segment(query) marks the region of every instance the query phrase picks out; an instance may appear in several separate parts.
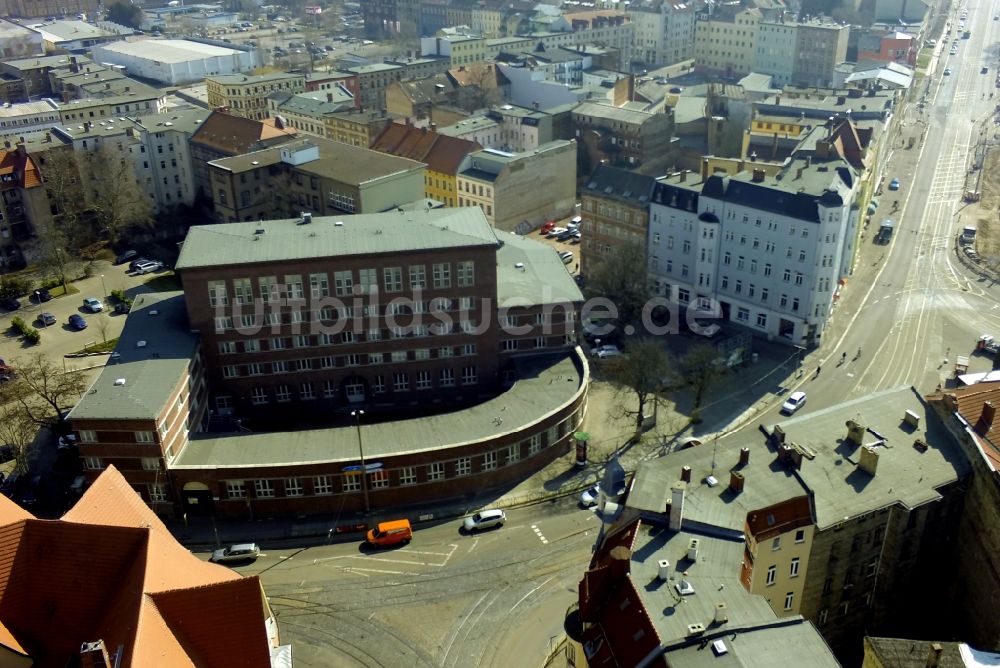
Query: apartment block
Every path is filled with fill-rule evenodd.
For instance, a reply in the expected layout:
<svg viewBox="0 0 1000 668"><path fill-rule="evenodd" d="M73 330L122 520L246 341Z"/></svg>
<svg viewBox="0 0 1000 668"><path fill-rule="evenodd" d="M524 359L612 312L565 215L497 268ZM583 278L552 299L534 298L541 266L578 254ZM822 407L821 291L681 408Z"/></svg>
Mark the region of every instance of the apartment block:
<svg viewBox="0 0 1000 668"><path fill-rule="evenodd" d="M360 106L360 91L358 75L352 72L344 72L331 70L324 72L314 72L310 73L305 76L305 92L311 92L324 91L337 86L341 86L350 92L355 99L356 105Z"/></svg>
<svg viewBox="0 0 1000 668"><path fill-rule="evenodd" d="M9 104L0 107L0 136L13 135L23 136L48 130L61 124L59 106L51 99L46 98L38 101Z"/></svg>
<svg viewBox="0 0 1000 668"><path fill-rule="evenodd" d="M639 65L648 69L656 68L690 59L694 53L696 18L701 2L679 2L675 0L644 0L629 4L626 10L634 31L633 43L628 50L628 59L634 66Z"/></svg>
<svg viewBox="0 0 1000 668"><path fill-rule="evenodd" d="M454 68L488 62L492 60L486 38L478 35L452 34L448 35L421 38L421 53L423 57L434 56L449 58L450 68Z"/></svg>
<svg viewBox="0 0 1000 668"><path fill-rule="evenodd" d="M52 220L52 213L46 194L37 158L30 155L23 144L13 145L7 140L0 149L0 269L15 270L23 268L26 263L26 249L21 247L34 235L36 228Z"/></svg>
<svg viewBox="0 0 1000 668"><path fill-rule="evenodd" d="M220 223L293 217L304 211L320 216L341 213L378 213L424 198L425 167L423 163L333 141L315 137L213 161L208 164L216 219Z"/></svg>
<svg viewBox="0 0 1000 668"><path fill-rule="evenodd" d="M267 118L269 114L268 96L276 91L292 94L305 92L305 76L301 73L283 73L260 75L243 75L237 74L208 76L205 79L209 109L227 108L231 115L244 117L256 120Z"/></svg>
<svg viewBox="0 0 1000 668"><path fill-rule="evenodd" d="M673 124L672 116L667 113L656 113L585 101L572 110L572 121L574 136L581 145L581 150L586 152L587 164L594 168L601 163L632 169L653 168L668 157Z"/></svg>
<svg viewBox="0 0 1000 668"><path fill-rule="evenodd" d="M424 193L427 198L440 202L449 207L457 206L457 173L464 159L470 154L483 148L479 144L461 139L440 134L427 128L417 128L409 125L391 124L374 141L371 147L374 150L418 161L426 164L425 183Z"/></svg>
<svg viewBox="0 0 1000 668"><path fill-rule="evenodd" d="M822 126L812 129L809 138L775 176L768 176L768 170L752 168L735 175L695 175L689 179L687 171L659 179L650 212L650 270L657 292L683 307L690 305L779 341L797 345L811 345L822 335L834 305L841 278L849 274L859 213L855 205L860 189L859 171L840 155L835 144L827 139L828 129Z"/></svg>
<svg viewBox="0 0 1000 668"><path fill-rule="evenodd" d="M385 91L389 84L402 79L405 72L405 66L382 63L368 64L346 68L350 72L357 75L360 94L360 103L362 109L380 110L385 108Z"/></svg>
<svg viewBox="0 0 1000 668"><path fill-rule="evenodd" d="M583 240L581 247L580 262L584 273L595 264L626 244L637 244L645 250L649 231L650 204L656 184L654 177L607 165L600 165L588 179L580 194Z"/></svg>
<svg viewBox="0 0 1000 668"><path fill-rule="evenodd" d="M555 140L530 151L513 153L492 149L483 149L467 156L458 170L457 179L458 206L479 206L490 223L499 229L523 234L537 227L547 219L561 217L572 211L576 198L576 141Z"/></svg>
<svg viewBox="0 0 1000 668"><path fill-rule="evenodd" d="M759 8L741 3L732 5L724 5L715 11L702 11L698 13L695 29L694 56L696 68L703 73L726 77L736 77L745 75L754 70L756 55L755 43L759 24L764 16Z"/></svg>

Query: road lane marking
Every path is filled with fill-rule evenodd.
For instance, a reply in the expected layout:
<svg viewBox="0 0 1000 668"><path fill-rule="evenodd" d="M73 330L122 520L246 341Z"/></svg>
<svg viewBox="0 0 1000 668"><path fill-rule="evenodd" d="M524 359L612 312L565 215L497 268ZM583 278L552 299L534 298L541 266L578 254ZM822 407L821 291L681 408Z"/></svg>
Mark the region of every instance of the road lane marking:
<svg viewBox="0 0 1000 668"><path fill-rule="evenodd" d="M548 541L540 529L535 525L531 525L531 527L537 536L543 544L548 544Z"/></svg>
<svg viewBox="0 0 1000 668"><path fill-rule="evenodd" d="M471 553L476 546L478 545L479 539L478 537L474 539L473 543L469 548L467 552L467 554Z"/></svg>
<svg viewBox="0 0 1000 668"><path fill-rule="evenodd" d="M508 612L508 615L512 613L517 606L519 605L532 594L556 577L552 576L537 586L527 593L512 606Z"/></svg>

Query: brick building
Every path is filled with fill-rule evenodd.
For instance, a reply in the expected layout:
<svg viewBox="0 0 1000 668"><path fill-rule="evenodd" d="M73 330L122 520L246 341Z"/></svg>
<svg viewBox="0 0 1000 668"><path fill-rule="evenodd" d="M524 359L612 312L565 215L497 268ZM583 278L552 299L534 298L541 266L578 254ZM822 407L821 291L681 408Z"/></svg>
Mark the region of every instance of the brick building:
<svg viewBox="0 0 1000 668"><path fill-rule="evenodd" d="M653 177L606 165L599 165L581 191L581 226L584 239L581 249L581 264L584 272L594 262L606 257L626 244L637 244L645 250L647 244L650 204L657 179Z"/></svg>
<svg viewBox="0 0 1000 668"><path fill-rule="evenodd" d="M280 72L271 74L257 75L231 74L227 75L214 75L205 78L207 93L207 101L210 109L226 108L231 115L260 120L269 117L268 95L277 92L283 92L292 94L305 92L305 75L301 73L292 73Z"/></svg>

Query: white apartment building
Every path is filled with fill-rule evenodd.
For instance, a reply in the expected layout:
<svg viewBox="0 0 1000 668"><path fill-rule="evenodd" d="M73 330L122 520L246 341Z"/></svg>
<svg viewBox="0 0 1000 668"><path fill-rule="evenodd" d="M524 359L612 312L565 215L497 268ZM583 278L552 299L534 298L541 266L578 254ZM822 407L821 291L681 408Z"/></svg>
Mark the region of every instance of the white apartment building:
<svg viewBox="0 0 1000 668"><path fill-rule="evenodd" d="M633 26L633 42L627 53L627 57L630 63L635 64L642 63L644 67L651 68L676 63L693 57L697 9L702 3L698 0L647 0L629 4L626 10Z"/></svg>
<svg viewBox="0 0 1000 668"><path fill-rule="evenodd" d="M677 174L659 179L651 202L648 245L649 269L657 293L678 304L721 317L773 338L801 346L818 342L836 302L840 280L849 273L859 212L851 210L859 189L859 176L824 138L825 127L814 130L779 173L772 177L759 170L746 171L734 176Z"/></svg>
<svg viewBox="0 0 1000 668"><path fill-rule="evenodd" d="M147 184L147 190L154 196L154 211L160 211L181 204L191 206L194 202L196 191L189 139L210 113L204 109L193 107L138 118L140 146L132 149L138 151Z"/></svg>
<svg viewBox="0 0 1000 668"><path fill-rule="evenodd" d="M22 137L26 135L47 130L60 125L60 113L58 104L48 97L37 101L0 105L0 136L15 135Z"/></svg>

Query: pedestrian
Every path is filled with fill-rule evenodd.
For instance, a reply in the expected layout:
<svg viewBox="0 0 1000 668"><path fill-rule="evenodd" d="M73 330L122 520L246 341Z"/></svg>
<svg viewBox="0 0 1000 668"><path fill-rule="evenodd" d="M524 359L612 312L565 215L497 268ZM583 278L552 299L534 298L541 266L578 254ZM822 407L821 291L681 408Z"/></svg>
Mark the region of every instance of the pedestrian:
<svg viewBox="0 0 1000 668"><path fill-rule="evenodd" d="M821 365L818 365L816 370L815 375L818 377L820 375L821 369Z"/></svg>

